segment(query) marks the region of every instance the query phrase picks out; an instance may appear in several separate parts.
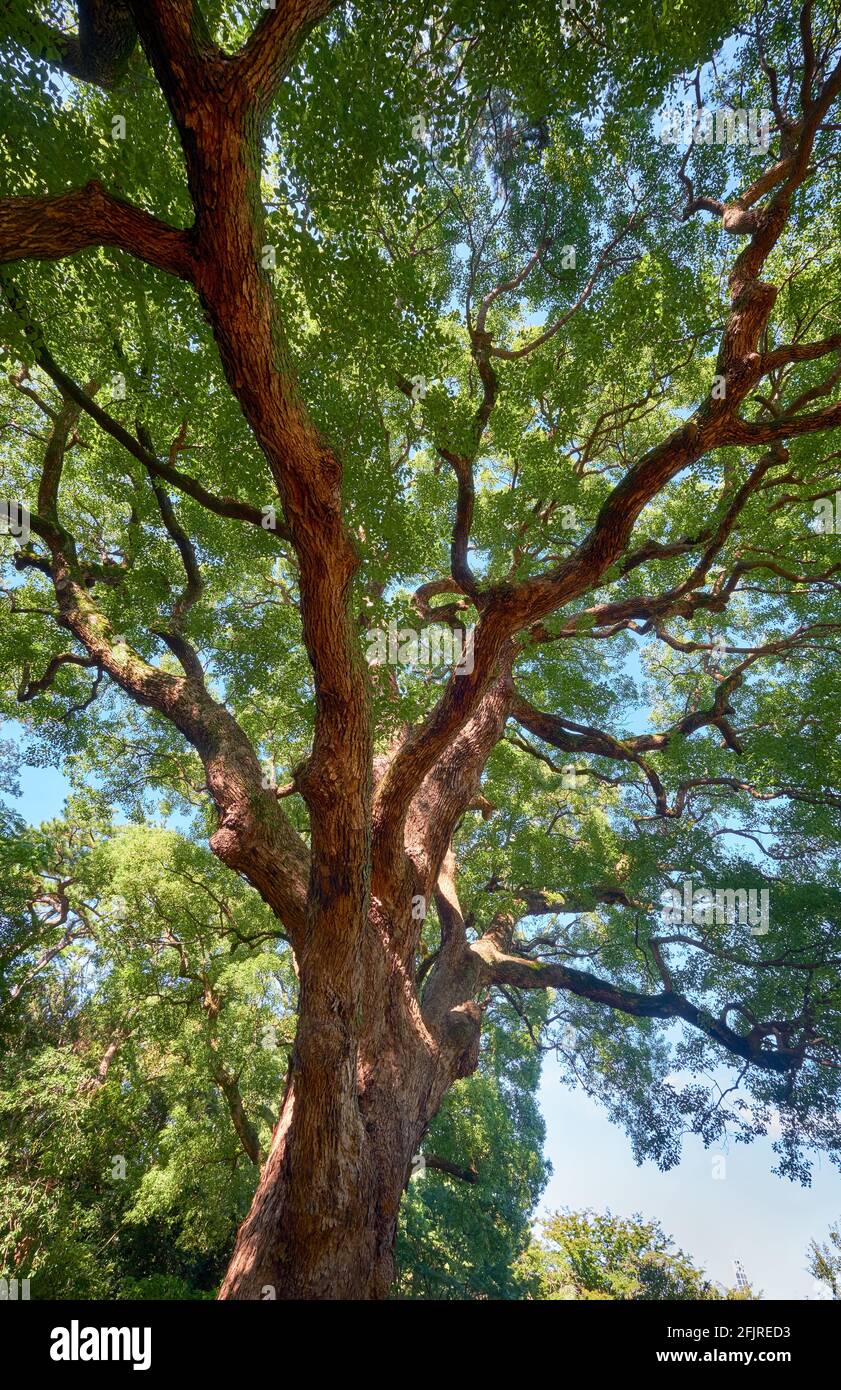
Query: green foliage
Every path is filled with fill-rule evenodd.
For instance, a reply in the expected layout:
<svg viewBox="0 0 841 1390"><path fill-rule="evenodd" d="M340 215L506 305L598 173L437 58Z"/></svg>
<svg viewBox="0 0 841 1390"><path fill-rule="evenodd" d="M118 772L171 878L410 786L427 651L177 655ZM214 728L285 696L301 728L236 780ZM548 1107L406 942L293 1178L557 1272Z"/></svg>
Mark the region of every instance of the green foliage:
<svg viewBox="0 0 841 1390"><path fill-rule="evenodd" d="M828 1240L822 1243L815 1240L811 1242L808 1253L808 1268L817 1283L829 1291L833 1300L841 1299L841 1221L830 1226Z"/></svg>
<svg viewBox="0 0 841 1390"><path fill-rule="evenodd" d="M448 574L457 487L445 455L477 447L471 563L480 582L528 580L560 563L577 547L626 470L687 420L713 380L735 239L706 214L684 219L683 153L658 141L657 111L684 96L698 66L717 104L766 105L762 58L786 71L799 34L790 4L601 0L455 0L446 6L380 1L338 7L299 52L265 122L258 229L304 400L343 464L344 507L361 559L353 597L361 629L417 626L414 589ZM556 910L518 920L514 948L594 972L631 991L685 993L710 1017L748 1031L766 1021L768 1049L809 1036L821 1044L788 1076L740 1064L732 1091L709 1082L730 1059L706 1034L621 1013L574 995L490 1004L480 1071L453 1091L427 1137L430 1153L478 1168L479 1182L461 1186L434 1170L412 1182L401 1219L399 1297L515 1297L524 1274L516 1262L545 1176L535 1095L538 1059L522 1017L629 1134L635 1158L676 1163L682 1132L747 1141L779 1119L779 1171L806 1183L815 1151L840 1162L839 815L838 536L815 530L814 500L836 495L839 430L792 440L786 467L751 495L717 552L705 601L600 628L597 610L683 589L699 551L686 541L716 531L756 465L756 450L735 445L696 460L646 506L630 544L653 547L653 561L611 569L592 592L523 637L514 668L518 691L541 709L615 739L614 756L582 751L570 786L563 753L509 725L482 777L492 816L466 812L455 835L460 897L475 935L537 888ZM0 932L2 1261L32 1274L36 1296L204 1296L213 1290L256 1181L218 1077L234 1077L259 1144L268 1143L293 1034L297 988L286 942L264 904L202 847L214 825L200 762L169 723L73 662L32 690L68 644L37 535L26 548L0 535L0 709L21 745L0 744L0 790L46 766L62 767L74 788L64 819L35 828L2 810ZM226 382L199 299L184 283L103 246L57 262L26 261L4 271L0 313L0 492L37 507L47 431L60 400L33 359L20 304L67 371L129 430L141 422L157 449L214 492L264 507L277 501L263 457ZM43 27L71 20L65 3L3 5L0 197L63 192L93 180L178 227L193 217L181 151L166 104L139 48L110 92L59 76ZM279 534L223 519L172 488L172 507L195 548L205 585L185 624L209 680L280 784L307 758L315 713L294 552ZM142 465L89 419L79 420L66 453L58 509L100 611L135 651L170 673L180 668L159 634L183 585L181 561ZM838 124L829 121L764 277L779 288L766 345L821 339L837 330L841 277ZM532 1250L543 1285L620 1298L704 1284L656 1228L584 1217L554 1224L559 1255ZM770 931L753 937L738 923L692 923L695 945L670 943L667 981L657 954L663 891L684 880L772 891ZM441 674L404 668L370 673L378 752L440 698ZM517 289L492 299L485 324L497 347L498 398L482 438L475 438L482 388L470 340L480 302L519 275L539 246L543 254ZM694 186L723 198L755 177L761 158L752 148L708 146L692 152ZM669 738L687 713L708 710L723 681L760 646L770 649L727 694L739 752L718 722ZM201 6L214 37L233 53L262 12L257 2ZM799 361L785 378L786 399L821 401L826 361ZM662 742L646 755L669 801L664 814L644 765L620 750L643 727ZM309 819L298 796L283 803L306 840ZM101 1085L89 1085L113 1041L120 1043ZM430 912L422 949L437 949L440 925ZM828 32L833 6L814 4L815 26ZM112 1154L126 1157L126 1179L111 1179ZM762 400L749 400L746 418L764 419ZM398 380L425 383L411 402Z"/></svg>
<svg viewBox="0 0 841 1390"><path fill-rule="evenodd" d="M423 1151L477 1173L474 1184L427 1167L414 1175L401 1208L397 1247L397 1276L393 1296L404 1300L509 1299L521 1297L521 1284L514 1264L528 1239L530 1219L551 1170L541 1155L545 1130L536 1099L541 1062L529 1029L510 1009L501 1009L490 1022L478 1071L451 1090L424 1140ZM546 1004L538 999L533 1007L533 1022L538 1028Z"/></svg>
<svg viewBox="0 0 841 1390"><path fill-rule="evenodd" d="M751 1297L749 1293L724 1290L710 1282L683 1251L673 1249L673 1242L656 1222L646 1222L640 1217L625 1218L590 1212L556 1212L540 1223L540 1231L520 1260L519 1271L527 1290L526 1297L547 1300L705 1301L724 1298Z"/></svg>

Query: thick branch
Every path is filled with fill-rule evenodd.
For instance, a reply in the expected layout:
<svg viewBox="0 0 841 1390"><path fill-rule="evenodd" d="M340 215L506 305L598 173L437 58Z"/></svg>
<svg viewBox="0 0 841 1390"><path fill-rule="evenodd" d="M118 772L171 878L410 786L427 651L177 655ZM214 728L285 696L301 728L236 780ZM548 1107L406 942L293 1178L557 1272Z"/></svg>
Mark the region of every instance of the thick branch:
<svg viewBox="0 0 841 1390"><path fill-rule="evenodd" d="M172 227L145 211L107 192L98 181L92 180L82 188L63 194L41 197L29 196L0 200L0 264L28 259L57 260L94 246L112 246L128 252L149 264L188 281L193 279L194 265L190 233Z"/></svg>
<svg viewBox="0 0 841 1390"><path fill-rule="evenodd" d="M804 1058L804 1047L767 1049L759 1036L743 1036L692 1003L679 993L667 991L654 995L645 994L616 985L589 973L563 965L538 962L500 952L492 940L484 937L468 948L483 962L483 983L524 989L556 988L640 1018L680 1019L697 1029L735 1055L762 1069L782 1073L798 1069Z"/></svg>
<svg viewBox="0 0 841 1390"><path fill-rule="evenodd" d="M290 824L274 794L262 788L262 770L250 742L228 710L212 698L196 670L187 677L175 676L150 664L124 642L119 642L110 622L96 606L85 586L73 539L58 522L57 491L62 468L52 464L48 504L55 522L32 516L32 528L49 547L51 576L58 605L58 620L84 647L92 664L98 666L137 704L157 710L175 725L203 760L209 790L218 813L218 828L210 838L211 849L227 864L245 875L283 921L293 938L303 930L309 862L306 847ZM49 449L51 457L65 448L73 416L61 411L52 433Z"/></svg>
<svg viewBox="0 0 841 1390"><path fill-rule="evenodd" d="M264 14L249 40L233 61L233 73L236 89L244 99L264 106L283 79L307 34L337 5L338 0L277 0L276 5Z"/></svg>
<svg viewBox="0 0 841 1390"><path fill-rule="evenodd" d="M455 1163L435 1155L423 1154L424 1168L439 1171L466 1183L474 1184L479 1181L479 1175L477 1169L472 1165L468 1168L464 1168Z"/></svg>
<svg viewBox="0 0 841 1390"><path fill-rule="evenodd" d="M234 1128L244 1151L252 1163L259 1169L262 1164L262 1156L257 1131L247 1116L239 1087L235 1077L231 1075L220 1061L214 1055L212 1070L213 1078L223 1095L229 1111Z"/></svg>
<svg viewBox="0 0 841 1390"><path fill-rule="evenodd" d="M34 57L53 63L74 79L95 84L108 90L117 85L125 73L137 42L136 26L126 4L121 0L78 0L78 34L68 35L32 16L26 16L20 40Z"/></svg>

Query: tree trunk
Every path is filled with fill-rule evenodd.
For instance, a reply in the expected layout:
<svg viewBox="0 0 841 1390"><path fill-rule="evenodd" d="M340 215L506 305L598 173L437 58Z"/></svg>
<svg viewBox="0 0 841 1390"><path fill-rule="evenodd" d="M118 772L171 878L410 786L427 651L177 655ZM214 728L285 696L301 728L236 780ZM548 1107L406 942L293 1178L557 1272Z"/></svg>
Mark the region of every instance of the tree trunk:
<svg viewBox="0 0 841 1390"><path fill-rule="evenodd" d="M385 1299L394 1280L394 1245L399 1207L421 1139L453 1080L474 1070L478 1059L479 1016L461 1015L458 1029L436 1028L422 1017L413 982L388 940L395 928L387 929L375 903L369 916L358 971L358 1005L353 1015L344 1014L335 987L335 954L324 942L302 962L299 1022L283 1103L268 1156L250 1212L240 1228L234 1252L219 1295L220 1299Z"/></svg>

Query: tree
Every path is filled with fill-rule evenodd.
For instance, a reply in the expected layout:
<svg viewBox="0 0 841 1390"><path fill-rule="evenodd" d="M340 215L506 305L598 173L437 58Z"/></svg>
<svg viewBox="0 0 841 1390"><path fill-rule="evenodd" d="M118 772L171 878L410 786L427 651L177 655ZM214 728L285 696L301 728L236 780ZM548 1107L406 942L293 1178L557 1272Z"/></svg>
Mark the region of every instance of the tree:
<svg viewBox="0 0 841 1390"><path fill-rule="evenodd" d="M809 1248L809 1270L816 1282L830 1291L833 1300L838 1300L841 1283L841 1223L836 1223L829 1229L829 1240L823 1243L813 1240Z"/></svg>
<svg viewBox="0 0 841 1390"><path fill-rule="evenodd" d="M684 5L628 15L623 2L334 6L324 0L226 6L219 0L80 0L75 35L60 4L4 6L8 131L0 221L6 351L4 489L19 521L5 594L7 707L23 714L40 745L135 808L150 796L206 833L213 855L265 903L294 952L299 991L295 1040L269 1150L222 1287L222 1298L384 1297L392 1286L398 1213L415 1154L449 1090L477 1070L483 1020L499 995L527 1014L530 991L552 991L542 1038L630 1130L636 1154L674 1162L682 1129L750 1138L779 1117L781 1171L806 1179L809 1148L839 1156L838 1128L837 749L822 721L837 710L834 496L838 449L838 22L831 6ZM682 147L656 113L685 96ZM732 1064L731 1087L707 1078Z"/></svg>
<svg viewBox="0 0 841 1390"><path fill-rule="evenodd" d="M539 1239L533 1240L521 1263L532 1297L553 1300L595 1300L692 1301L744 1297L734 1291L722 1290L707 1279L683 1252L672 1250L673 1242L656 1222L645 1222L638 1216L629 1219L589 1212L557 1212L541 1223Z"/></svg>
<svg viewBox="0 0 841 1390"><path fill-rule="evenodd" d="M3 1268L26 1268L34 1297L139 1297L169 1280L188 1297L218 1286L238 1223L248 1210L259 1170L261 1140L269 1138L275 1114L267 1107L280 1088L292 1039L294 979L288 953L277 952L278 923L264 904L205 851L169 831L90 824L80 833L83 808L76 806L76 826L55 822L41 829L21 887L30 917L41 920L48 949L29 953L25 917L7 939L2 982L3 1051L0 1173L5 1221L1 1247Z"/></svg>
<svg viewBox="0 0 841 1390"><path fill-rule="evenodd" d="M77 799L70 807L74 824L55 820L34 834L10 826L3 845L17 843L7 901L18 903L17 920L6 918L0 979L0 1203L4 1212L0 1269L25 1271L34 1298L213 1298L237 1229L254 1195L294 1037L296 984L290 948L267 906L205 850L172 831L96 821ZM547 1174L540 1152L543 1131L534 1096L539 1078L539 1052L522 1018L502 1001L488 1022L480 1064L465 1096L448 1098L426 1137L422 1178L411 1186L399 1249L399 1297L515 1296L514 1262L528 1239L529 1222Z"/></svg>

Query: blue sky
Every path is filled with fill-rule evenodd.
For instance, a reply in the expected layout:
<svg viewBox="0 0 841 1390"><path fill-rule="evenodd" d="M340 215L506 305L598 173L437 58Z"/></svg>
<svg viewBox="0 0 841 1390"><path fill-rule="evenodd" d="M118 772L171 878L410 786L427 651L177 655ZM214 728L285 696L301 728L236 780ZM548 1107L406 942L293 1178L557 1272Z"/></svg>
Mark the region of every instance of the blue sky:
<svg viewBox="0 0 841 1390"><path fill-rule="evenodd" d="M825 1239L828 1226L841 1217L841 1175L826 1160L815 1166L811 1188L805 1188L772 1174L775 1159L771 1139L706 1149L694 1135L686 1139L681 1163L665 1174L651 1161L636 1166L626 1134L607 1119L603 1110L582 1093L563 1086L553 1059L544 1064L540 1100L547 1127L546 1151L555 1169L541 1205L544 1211L561 1207L608 1209L621 1216L639 1212L647 1219L656 1218L686 1253L716 1281L732 1286L735 1282L733 1260L740 1260L750 1283L768 1298L793 1299L815 1298L819 1294L806 1268L806 1253L811 1238ZM712 1176L723 1168L715 1156L724 1156L724 1176Z"/></svg>
<svg viewBox="0 0 841 1390"><path fill-rule="evenodd" d="M541 1204L543 1212L561 1207L607 1209L625 1217L639 1211L645 1219L655 1219L713 1280L731 1286L735 1283L734 1260L740 1260L749 1282L767 1298L801 1299L821 1296L806 1268L806 1252L813 1237L824 1242L829 1225L841 1219L841 1175L825 1157L815 1162L811 1187L805 1188L773 1173L776 1162L771 1137L746 1144L717 1145L707 1150L695 1135L685 1138L682 1162L665 1174L650 1160L637 1167L626 1134L609 1120L597 1102L563 1084L553 1056L544 1063L540 1100L547 1128L546 1152L555 1170ZM644 699L623 709L623 726L636 733L652 726L651 713ZM637 647L622 666L642 690L645 679Z"/></svg>

